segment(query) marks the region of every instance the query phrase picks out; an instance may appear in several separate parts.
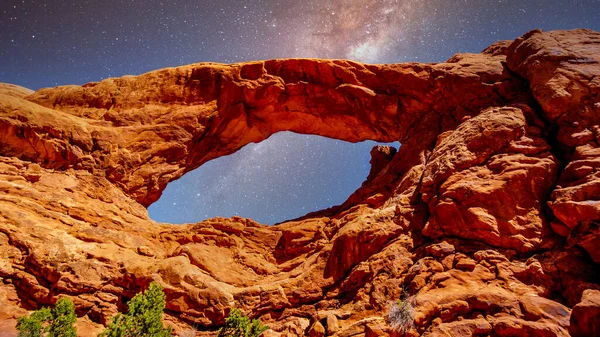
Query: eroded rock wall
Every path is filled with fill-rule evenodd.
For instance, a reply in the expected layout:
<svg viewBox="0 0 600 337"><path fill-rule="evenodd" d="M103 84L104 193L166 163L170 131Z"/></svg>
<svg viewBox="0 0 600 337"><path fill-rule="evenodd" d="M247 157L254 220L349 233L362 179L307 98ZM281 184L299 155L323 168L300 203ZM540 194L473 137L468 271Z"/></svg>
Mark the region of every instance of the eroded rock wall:
<svg viewBox="0 0 600 337"><path fill-rule="evenodd" d="M599 325L579 309L597 303L599 246L600 84L600 34L589 30L532 32L516 40L496 43L479 54L459 54L440 64L369 65L339 60L289 59L227 65L202 63L88 84L30 91L6 84L0 90L0 328L11 330L18 316L68 295L76 303L81 335L92 335L153 279L163 285L168 299L166 320L181 332L195 327L200 335L212 335L234 305L270 324L269 336L398 336L383 319L389 304L403 296L414 305L414 326L407 335L440 336L553 336L584 335ZM208 161L285 130L325 136L353 142L369 139L403 143L398 152L382 147L373 150L372 169L366 182L342 205L272 227L241 218L207 220L197 224L177 225L160 224L149 219L145 207L157 200L166 184Z"/></svg>

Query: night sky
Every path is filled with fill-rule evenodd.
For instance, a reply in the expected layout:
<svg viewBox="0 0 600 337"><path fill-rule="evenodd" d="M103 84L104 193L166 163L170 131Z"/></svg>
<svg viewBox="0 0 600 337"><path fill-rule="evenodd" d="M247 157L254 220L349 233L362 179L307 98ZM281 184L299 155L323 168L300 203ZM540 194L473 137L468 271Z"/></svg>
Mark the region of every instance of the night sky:
<svg viewBox="0 0 600 337"><path fill-rule="evenodd" d="M228 63L260 59L296 57L345 58L369 63L424 62L441 62L458 52L478 52L497 40L513 39L534 28L546 30L584 27L600 31L600 0L565 1L473 0L342 0L324 1L290 0L241 0L87 1L0 0L0 81L18 84L32 89L67 84L79 84L127 74L138 74L155 69L205 61ZM208 217L240 215L270 224L343 202L361 184L368 172L369 151L375 142L353 144L312 136L279 133L259 144L251 144L233 155L210 162L169 185L160 200L148 209L154 220L178 223L199 221Z"/></svg>

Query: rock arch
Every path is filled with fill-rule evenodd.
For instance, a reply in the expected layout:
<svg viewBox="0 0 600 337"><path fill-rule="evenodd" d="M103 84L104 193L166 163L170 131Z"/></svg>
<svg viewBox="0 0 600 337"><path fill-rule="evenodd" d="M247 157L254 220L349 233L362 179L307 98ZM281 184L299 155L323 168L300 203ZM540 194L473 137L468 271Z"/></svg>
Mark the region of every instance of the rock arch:
<svg viewBox="0 0 600 337"><path fill-rule="evenodd" d="M80 129L71 134L54 123L55 133L71 135L71 144L63 144L63 158L37 158L53 165L74 166L106 170L108 178L141 203L147 205L156 200L166 183L211 159L232 153L250 142L258 142L279 131L313 134L354 142L370 139L383 142L419 138L430 147L445 122L447 129L453 121L478 113L481 109L518 100L524 84L509 74L501 62L503 54L458 55L450 63L434 64L364 65L348 61L299 59L263 61L235 65L201 64L159 70L135 77L108 79L98 83L40 90L27 98L31 101L45 107L61 111L64 118L77 119ZM80 158L89 154L92 158Z"/></svg>
<svg viewBox="0 0 600 337"><path fill-rule="evenodd" d="M566 335L569 308L579 302L583 290L598 288L594 265L600 260L598 248L597 157L600 35L594 31L578 30L550 32L533 31L512 42L499 42L479 54L460 54L440 64L365 65L348 61L296 59L263 61L232 65L197 64L75 86L29 91L4 84L0 92L0 204L0 276L6 281L0 285L5 310L0 312L9 322L26 307L52 303L60 293L72 296L81 315L101 324L121 307L120 302L156 278L167 289L169 320L180 326L193 321L208 329L221 323L233 304L269 321L279 333L303 335L313 322L340 320L341 329L358 329L361 334L385 329L381 315L388 301L398 297L403 285L415 298L417 331L425 336L468 330L500 335L515 328L533 335L552 330L557 335ZM404 145L395 155L376 150L373 157L381 158L367 183L342 207L274 227L263 227L246 218L215 219L188 226L157 224L148 219L145 207L157 199L167 183L204 163L284 130L354 141L366 140L399 141Z"/></svg>

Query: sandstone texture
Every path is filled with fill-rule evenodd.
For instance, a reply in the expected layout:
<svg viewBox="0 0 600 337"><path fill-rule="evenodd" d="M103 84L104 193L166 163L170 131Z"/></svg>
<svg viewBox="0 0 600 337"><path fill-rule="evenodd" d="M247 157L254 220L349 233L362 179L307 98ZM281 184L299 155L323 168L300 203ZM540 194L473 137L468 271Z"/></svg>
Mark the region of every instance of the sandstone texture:
<svg viewBox="0 0 600 337"><path fill-rule="evenodd" d="M202 63L91 83L30 91L13 85L0 84L0 336L14 336L16 318L67 295L76 303L80 336L94 336L137 293L153 281L161 283L167 296L166 322L180 335L214 336L233 306L272 327L263 336L591 336L598 335L600 299L600 33L581 29L568 31L532 31L514 41L500 41L478 54L458 54L444 63L371 65L341 60L291 59L231 64ZM401 148L377 147L372 150L372 169L365 183L341 205L274 226L266 226L244 218L214 218L196 224L174 225L155 222L148 217L146 207L158 199L167 184L212 159L233 153L250 142L259 142L280 131L314 134L354 142L370 139L384 142L401 141ZM412 303L413 323L403 332L390 330L386 311L398 298Z"/></svg>

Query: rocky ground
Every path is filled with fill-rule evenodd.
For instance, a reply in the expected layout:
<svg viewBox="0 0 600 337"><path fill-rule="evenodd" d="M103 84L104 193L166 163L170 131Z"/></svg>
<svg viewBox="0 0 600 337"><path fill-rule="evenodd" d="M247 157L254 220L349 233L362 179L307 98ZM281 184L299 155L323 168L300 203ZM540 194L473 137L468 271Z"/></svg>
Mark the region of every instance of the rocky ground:
<svg viewBox="0 0 600 337"><path fill-rule="evenodd" d="M402 298L414 307L414 326L407 329L406 336L598 336L600 329L600 33L582 29L570 31L530 32L515 41L500 41L479 54L458 54L445 63L370 65L340 60L293 59L264 61L229 65L203 63L85 84L32 91L8 84L0 86L0 330L0 336L13 336L16 318L67 295L76 303L80 335L93 336L134 295L154 280L164 286L168 301L165 321L183 335L195 328L198 336L213 336L232 307L238 307L272 327L264 336L402 336L384 321L390 303ZM212 219L195 224L171 225L151 221L145 208L159 198L167 183L209 161L283 130L320 135L353 142L369 139L402 142L400 150L379 146L372 150L372 169L366 182L342 205L274 226L265 226L246 218Z"/></svg>

